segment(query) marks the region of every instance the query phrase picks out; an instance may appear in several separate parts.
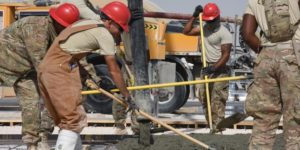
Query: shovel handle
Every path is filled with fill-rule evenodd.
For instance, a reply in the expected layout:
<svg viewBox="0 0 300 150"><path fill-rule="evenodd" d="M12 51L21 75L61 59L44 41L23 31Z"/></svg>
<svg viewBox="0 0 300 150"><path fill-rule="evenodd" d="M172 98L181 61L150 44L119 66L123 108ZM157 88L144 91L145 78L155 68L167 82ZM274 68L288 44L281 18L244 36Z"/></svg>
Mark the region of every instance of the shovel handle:
<svg viewBox="0 0 300 150"><path fill-rule="evenodd" d="M169 125L164 123L156 118L153 117L145 112L141 110L135 112L149 119L154 122L155 122L172 131L183 137L188 140L198 145L199 145L204 148L209 149L211 148L206 144L184 133L176 129ZM98 90L103 94L118 102L122 105L126 107L127 107L127 104L122 100L118 98L112 94L106 91L99 87L96 89ZM89 80L88 82L87 80L87 84L89 87L93 87L97 86L94 82Z"/></svg>

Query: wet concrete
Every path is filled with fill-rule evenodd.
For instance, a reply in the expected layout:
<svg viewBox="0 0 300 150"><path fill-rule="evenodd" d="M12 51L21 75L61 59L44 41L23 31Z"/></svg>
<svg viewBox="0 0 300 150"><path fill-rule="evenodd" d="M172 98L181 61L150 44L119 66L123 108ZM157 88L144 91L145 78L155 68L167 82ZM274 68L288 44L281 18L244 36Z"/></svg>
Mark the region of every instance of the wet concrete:
<svg viewBox="0 0 300 150"><path fill-rule="evenodd" d="M116 148L119 150L200 150L204 149L186 140L181 137L174 135L161 135L159 136L154 136L154 144L148 147L143 146L138 144L138 138L131 138L120 141L117 145L116 143ZM220 135L200 134L192 134L191 136L210 146L214 147L218 150L247 150L250 135L248 134L225 135ZM280 150L284 149L283 137L281 133L280 135L278 135L274 146L274 150Z"/></svg>

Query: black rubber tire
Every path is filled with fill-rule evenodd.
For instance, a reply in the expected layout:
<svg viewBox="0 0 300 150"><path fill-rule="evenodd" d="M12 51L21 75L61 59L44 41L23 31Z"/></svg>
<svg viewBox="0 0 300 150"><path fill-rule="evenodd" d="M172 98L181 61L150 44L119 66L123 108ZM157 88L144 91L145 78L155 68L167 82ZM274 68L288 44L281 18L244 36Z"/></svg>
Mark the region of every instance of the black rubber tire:
<svg viewBox="0 0 300 150"><path fill-rule="evenodd" d="M162 113L171 113L178 109L182 105L186 102L186 93L187 91L186 86L177 86L176 85L174 94L171 99L166 102L159 101L159 112ZM176 72L176 82L180 82L184 81L184 79L181 75L180 73Z"/></svg>
<svg viewBox="0 0 300 150"><path fill-rule="evenodd" d="M86 96L86 100L84 106L87 112L93 112L98 113L111 114L112 112L112 104L113 100L102 94L92 94ZM97 74L99 76L103 79L101 80L108 80L110 81L112 85L114 85L113 80L112 82L111 76L108 70L108 68L106 64L100 64L94 66Z"/></svg>
<svg viewBox="0 0 300 150"><path fill-rule="evenodd" d="M185 105L189 98L190 91L190 87L189 86L185 86L186 91L185 94L184 101L182 101L182 104L178 105L179 106L175 109L177 110L181 108L181 107Z"/></svg>
<svg viewBox="0 0 300 150"><path fill-rule="evenodd" d="M177 110L181 108L181 107L185 105L189 98L190 92L190 85L186 85L185 87L186 91L185 94L184 101L181 101L183 102L179 105L178 106L176 109ZM179 73L183 78L184 75L180 73ZM183 79L184 81L184 78Z"/></svg>

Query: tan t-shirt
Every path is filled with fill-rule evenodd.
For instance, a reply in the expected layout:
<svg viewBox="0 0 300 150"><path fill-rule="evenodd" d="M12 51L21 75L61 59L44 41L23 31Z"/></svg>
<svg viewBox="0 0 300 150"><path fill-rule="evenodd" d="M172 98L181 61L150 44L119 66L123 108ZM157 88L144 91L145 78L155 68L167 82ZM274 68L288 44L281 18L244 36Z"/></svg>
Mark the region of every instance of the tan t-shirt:
<svg viewBox="0 0 300 150"><path fill-rule="evenodd" d="M101 55L115 55L116 51L116 48L114 40L112 36L106 28L102 27L99 27L95 28L79 32L70 36L66 41L60 44L60 47L65 51L71 54L75 54L87 52L97 53ZM91 24L102 24L102 22L101 21L91 20L84 20L82 21L72 25L75 26L86 25Z"/></svg>
<svg viewBox="0 0 300 150"><path fill-rule="evenodd" d="M206 50L206 61L210 63L214 63L218 61L221 57L221 45L226 44L231 44L232 42L232 36L230 32L222 25L221 24L220 28L216 31L215 32L208 29L206 25L205 24L203 28L204 34L204 43Z"/></svg>
<svg viewBox="0 0 300 150"><path fill-rule="evenodd" d="M264 6L262 5L257 2L261 0L248 0L248 4L245 11L245 14L249 14L254 16L261 30L264 31L268 30L268 26L266 18ZM293 24L298 21L299 21L299 16L300 18L299 11L298 0L290 0L289 2L289 6L290 10L289 10L291 17L291 23ZM260 36L262 46L273 46L277 44L278 43L272 43L262 34L261 38ZM295 33L294 38L296 40L299 42L300 42L300 26L298 26L298 28ZM284 43L288 43L292 41L287 41L285 42L281 42Z"/></svg>

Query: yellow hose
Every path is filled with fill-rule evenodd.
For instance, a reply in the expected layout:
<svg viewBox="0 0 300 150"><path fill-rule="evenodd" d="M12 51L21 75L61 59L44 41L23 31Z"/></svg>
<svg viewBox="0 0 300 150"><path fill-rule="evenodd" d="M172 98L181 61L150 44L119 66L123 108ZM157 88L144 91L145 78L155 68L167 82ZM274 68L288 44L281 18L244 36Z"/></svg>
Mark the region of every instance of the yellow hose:
<svg viewBox="0 0 300 150"><path fill-rule="evenodd" d="M204 44L204 37L203 28L202 13L200 13L199 16L200 25L199 29L200 28L201 43L202 49L201 47L202 51L202 57L203 67L207 67L206 60L206 50ZM210 98L209 87L209 83L205 83L206 96L207 104L208 115L209 125L210 129L212 129L212 122L211 107ZM206 74L204 78L206 81L208 78L208 77Z"/></svg>
<svg viewBox="0 0 300 150"><path fill-rule="evenodd" d="M132 90L140 90L156 88L160 88L176 86L181 86L188 85L199 84L210 83L217 82L221 82L235 80L240 80L247 79L247 77L245 76L237 76L235 77L227 77L211 79L203 80L185 81L181 82L167 83L159 84L145 85L139 86L127 87L127 89L131 91ZM91 94L97 94L101 93L97 90L91 90L87 91L83 91L80 93L84 95ZM119 89L114 89L110 91L113 92L119 92Z"/></svg>

